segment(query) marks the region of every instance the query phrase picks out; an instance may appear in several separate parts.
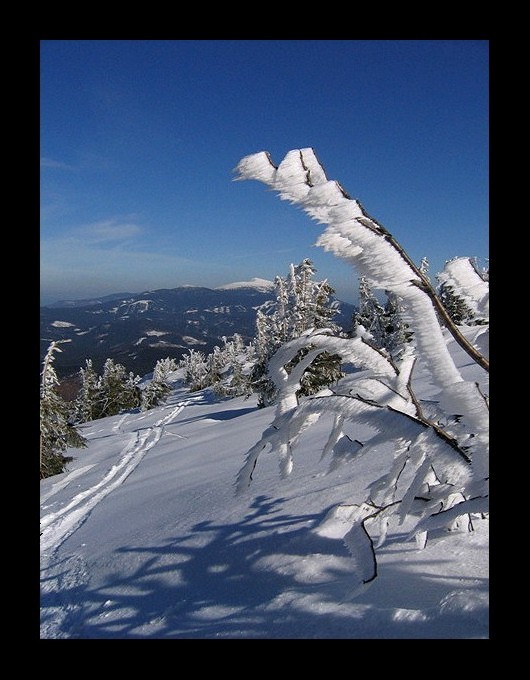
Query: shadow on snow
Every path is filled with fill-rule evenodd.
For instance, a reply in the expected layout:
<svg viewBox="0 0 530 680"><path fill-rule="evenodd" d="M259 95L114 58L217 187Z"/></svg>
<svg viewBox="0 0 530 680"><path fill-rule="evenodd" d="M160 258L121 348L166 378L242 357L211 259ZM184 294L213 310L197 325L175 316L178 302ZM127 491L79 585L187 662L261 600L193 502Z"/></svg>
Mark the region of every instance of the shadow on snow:
<svg viewBox="0 0 530 680"><path fill-rule="evenodd" d="M451 586L427 574L405 572L396 564L384 565L384 588L391 593L392 603L375 608L369 593L351 601L348 597L359 582L348 568L349 557L343 542L319 536L307 528L326 515L288 515L281 512L282 499L272 500L260 495L253 502L246 518L233 524L204 521L193 526L189 536L176 538L158 546L122 548L120 552L133 564L140 563L135 572L125 577L118 575L96 588L89 585L69 585L65 574L59 576L59 591L42 594L41 606L43 624L54 607L61 607L67 612L61 624L61 636L82 639L108 638L283 639L470 638L477 629L481 638L487 636L485 607L469 616L464 612L440 617L438 609L433 617L422 616L421 610L399 614L399 589L406 580L406 591L425 592L427 579L431 601L439 603L451 590ZM300 579L300 563L316 556L322 560L318 579ZM479 595L486 593L486 581L478 587ZM407 605L410 601L405 593L400 599Z"/></svg>

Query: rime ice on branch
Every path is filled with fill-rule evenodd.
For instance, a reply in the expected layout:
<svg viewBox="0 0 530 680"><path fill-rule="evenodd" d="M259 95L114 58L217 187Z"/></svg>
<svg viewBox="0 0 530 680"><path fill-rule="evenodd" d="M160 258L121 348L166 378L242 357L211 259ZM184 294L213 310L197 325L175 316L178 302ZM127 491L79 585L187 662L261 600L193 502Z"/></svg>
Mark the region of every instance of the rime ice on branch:
<svg viewBox="0 0 530 680"><path fill-rule="evenodd" d="M288 474L292 467L292 449L300 433L325 412L334 413L334 425L323 453L344 458L342 426L345 420L368 423L376 433L368 442L352 442L350 459L376 449L383 438L394 443L394 465L371 487L378 497L376 506L370 499L368 514L360 514L355 521L364 524L365 519L397 513L402 521L415 503L417 491L422 490L423 511L414 515L423 528L437 523L429 518L460 504L464 514L468 507L485 507L485 503L467 502L476 497L486 499L488 472L488 403L478 384L466 381L457 367L448 349L443 330L444 325L459 344L484 371L488 371L488 361L451 320L424 271L416 266L386 228L370 217L358 200L352 199L337 181L329 181L312 148L291 150L277 167L267 152L245 156L236 167L237 179L254 179L262 182L278 193L279 197L300 207L313 219L327 225L316 244L352 265L360 277L364 277L372 288L391 292L399 298L403 319L412 335L410 346L397 363L367 345L361 337L346 339L333 338L324 331L309 330L302 337L283 346L270 361L269 373L281 391L275 420L249 452L237 480L237 488L241 492L250 482L260 452L269 446L279 454L282 475ZM343 379L334 391L327 390L298 404L294 398L300 379L300 371L287 373L284 368L303 343L312 350L308 358L327 350L340 354L344 360L365 368L369 372ZM466 290L465 299L485 318L487 311L487 285L472 269L466 257L450 262L445 274L447 281L460 292ZM426 415L412 388L411 377L416 358L420 358L440 391L436 416ZM398 482L406 465L413 478L398 495ZM457 509L446 517L459 516Z"/></svg>
<svg viewBox="0 0 530 680"><path fill-rule="evenodd" d="M236 167L237 179L257 179L279 193L280 198L300 206L311 218L328 225L317 241L318 245L351 264L360 276L365 277L373 288L391 291L402 299L407 322L415 334L415 343L434 378L442 387L463 380L449 354L441 332L437 314L443 311L433 306L434 292L427 279L385 228L369 216L359 201L350 198L338 182L328 180L324 171L312 148L289 151L278 167L274 165L268 153L262 152L244 157ZM473 349L465 347L466 351Z"/></svg>

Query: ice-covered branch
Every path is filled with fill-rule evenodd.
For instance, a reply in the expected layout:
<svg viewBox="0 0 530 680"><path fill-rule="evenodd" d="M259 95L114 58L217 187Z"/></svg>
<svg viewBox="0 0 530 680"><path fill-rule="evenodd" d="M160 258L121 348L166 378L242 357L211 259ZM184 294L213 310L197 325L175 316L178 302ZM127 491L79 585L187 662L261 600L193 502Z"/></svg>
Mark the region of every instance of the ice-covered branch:
<svg viewBox="0 0 530 680"><path fill-rule="evenodd" d="M401 438L414 438L423 429L431 429L433 434L452 449L459 458L466 464L470 464L471 460L455 439L451 438L445 431L430 420L394 408L390 405L383 405L357 395L327 395L311 397L299 407L300 412L310 413L313 409L319 410L323 407L311 405L317 399L326 399L325 411L340 414L342 418L358 423L365 423L384 433L393 432L393 437L398 433ZM443 455L447 458L447 453L444 448ZM347 403L349 399L354 403Z"/></svg>
<svg viewBox="0 0 530 680"><path fill-rule="evenodd" d="M338 182L329 180L311 147L289 151L277 168L265 151L242 158L235 170L238 179L257 179L277 191L280 197L300 206L312 218L329 226L317 240L317 244L353 265L360 275L369 279L374 287L391 291L400 296L409 313L407 321L415 335L415 341L434 378L443 386L462 379L449 354L442 337L437 315L444 311L428 279L412 261L388 230L367 214L359 201L350 198ZM450 331L458 342L485 370L489 363L467 341L450 319L446 319Z"/></svg>
<svg viewBox="0 0 530 680"><path fill-rule="evenodd" d="M485 495L461 501L449 508L425 517L417 523L410 535L411 538L419 532L436 529L446 526L451 522L466 514L485 513L489 513L489 498Z"/></svg>
<svg viewBox="0 0 530 680"><path fill-rule="evenodd" d="M385 539L388 517L397 512L401 521L415 516L419 534L484 505L483 500L487 495L488 465L488 402L478 383L466 380L455 362L446 342L444 326L475 363L487 372L489 364L477 345L454 324L422 267L417 267L390 232L367 213L359 201L352 199L337 181L329 181L312 148L291 150L277 167L265 151L242 158L236 169L237 179L257 179L276 191L280 197L302 208L310 217L327 226L316 243L352 265L358 275L372 286L399 298L402 319L413 339L395 364L386 353L370 345L361 335L351 338L336 337L326 330L310 330L282 346L269 362L269 373L280 394L274 421L249 453L236 483L240 491L249 485L260 452L269 447L278 453L282 474L288 474L292 466L292 449L298 437L324 413L334 417L322 457L331 456L330 469L361 456L377 455L390 444L394 458L371 487L371 494L379 497L381 526L380 544ZM322 351L341 356L342 363L352 363L355 372L345 375L335 387L298 401L303 374ZM465 301L484 316L487 311L487 286L467 258L458 258L447 266L444 280L465 297ZM366 582L376 576L375 550L363 522L369 517L362 511L355 520L347 543L354 553L362 555ZM418 359L439 390L435 400L421 403L413 390L412 373ZM363 435L345 435L346 422L351 427L364 426ZM481 502L465 501L479 497Z"/></svg>

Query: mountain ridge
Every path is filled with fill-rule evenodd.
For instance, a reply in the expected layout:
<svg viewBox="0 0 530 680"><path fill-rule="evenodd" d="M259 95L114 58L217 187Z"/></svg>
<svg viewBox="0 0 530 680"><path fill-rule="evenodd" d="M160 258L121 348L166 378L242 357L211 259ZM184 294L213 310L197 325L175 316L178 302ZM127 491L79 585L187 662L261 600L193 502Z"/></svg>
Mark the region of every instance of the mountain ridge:
<svg viewBox="0 0 530 680"><path fill-rule="evenodd" d="M89 306L109 302L123 298L139 296L157 292L162 290L169 291L184 289L211 290L226 290L246 288L253 289L263 292L268 292L274 288L274 282L257 277L254 277L248 281L242 281L229 283L214 287L191 285L187 285L177 286L173 288L162 288L150 289L134 292L120 292L99 296L94 296L87 298L76 298L59 300L40 306L47 308L55 308Z"/></svg>
<svg viewBox="0 0 530 680"><path fill-rule="evenodd" d="M274 299L274 284L268 289L263 279L254 279L250 282L239 282L216 288L193 286L183 286L170 289L165 288L137 293L114 294L75 301L71 300L40 307L40 351L42 360L51 341L61 342L61 352L55 355L55 369L61 379L78 373L86 364L86 359L92 359L95 370L101 371L105 360L111 358L136 374L144 375L152 371L157 361L169 356L178 360L192 348L209 354L216 345L222 345L222 338L238 333L246 344L254 338L257 309ZM340 312L335 317L336 323L346 331L350 330L354 306L338 300Z"/></svg>

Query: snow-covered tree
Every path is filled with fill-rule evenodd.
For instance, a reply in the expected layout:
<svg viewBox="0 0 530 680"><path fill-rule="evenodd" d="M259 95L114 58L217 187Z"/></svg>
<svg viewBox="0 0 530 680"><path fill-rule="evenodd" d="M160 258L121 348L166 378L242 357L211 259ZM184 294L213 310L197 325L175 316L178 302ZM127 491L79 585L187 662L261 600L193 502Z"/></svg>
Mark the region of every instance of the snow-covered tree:
<svg viewBox="0 0 530 680"><path fill-rule="evenodd" d="M365 277L361 277L359 281L359 307L353 317L354 333L362 334L365 339L369 340L378 348L386 351L392 358L396 358L404 349L405 343L409 341L410 335L401 315L401 306L398 296L391 291L385 291L387 299L386 304L382 304L374 293L369 283Z"/></svg>
<svg viewBox="0 0 530 680"><path fill-rule="evenodd" d="M487 324L489 320L489 288L488 283L489 273L486 269L479 271L476 263L470 258L454 258L446 263L442 272L437 275L439 286L438 293L444 307L447 311L452 321L457 325L480 325Z"/></svg>
<svg viewBox="0 0 530 680"><path fill-rule="evenodd" d="M223 347L218 349L218 359L221 365L218 379L213 385L215 392L223 397L250 396L252 388L250 375L254 366L256 354L253 344L245 345L240 334L235 334L230 337L223 337Z"/></svg>
<svg viewBox="0 0 530 680"><path fill-rule="evenodd" d="M81 386L75 402L75 417L76 421L81 423L88 422L101 417L103 407L101 383L100 378L93 367L92 359L87 359L85 368L80 369Z"/></svg>
<svg viewBox="0 0 530 680"><path fill-rule="evenodd" d="M407 522L419 545L423 545L430 530L450 526L461 516L488 516L488 483L489 405L486 386L489 362L483 351L487 326L481 326L469 337L454 324L427 276L414 262L386 228L372 218L358 201L351 198L337 181L329 181L312 148L291 150L277 167L266 152L244 157L237 166L238 179L257 179L276 191L281 198L299 206L312 218L327 226L316 243L347 262L377 290L395 294L410 341L395 361L358 333L352 338L335 337L325 330L312 329L282 345L269 360L269 373L278 392L275 420L250 450L237 478L237 490L242 493L251 481L260 453L269 447L278 453L282 476L291 473L294 449L300 434L325 414L331 414L333 425L322 455L331 457L333 466L379 452L383 444L393 445L394 459L370 487L370 495L363 503L347 504L349 528L343 540L356 558L363 584L373 580L377 573L373 536L378 534L377 547L385 541L389 521ZM340 355L344 363L350 363L357 370L345 375L335 387L298 401L301 378L309 365L324 351ZM464 258L458 258L445 267L443 280L455 286L466 302L487 319L488 292L486 283ZM469 382L457 367L447 346L447 331L482 372L483 380ZM427 409L414 392L413 370L419 358L439 392ZM345 422L353 426L368 425L367 433L356 441L344 435ZM285 367L304 348L308 352L289 374Z"/></svg>
<svg viewBox="0 0 530 680"><path fill-rule="evenodd" d="M80 370L81 386L75 402L74 415L76 422L86 422L108 416L115 415L124 410L138 407L141 402L141 396L139 388L140 377L131 372L127 373L126 368L109 357L105 362L102 375L98 375L94 369L91 359L86 360L86 367Z"/></svg>
<svg viewBox="0 0 530 680"><path fill-rule="evenodd" d="M273 403L275 390L274 384L267 375L267 363L269 358L277 347L281 346L275 326L273 315L265 312L273 306L266 303L262 308L257 310L256 321L256 335L254 340L255 354L255 361L250 378L251 378L252 389L259 395L258 406L263 407ZM270 342L273 337L275 338L274 345Z"/></svg>
<svg viewBox="0 0 530 680"><path fill-rule="evenodd" d="M152 378L147 385L141 392L141 409L144 411L154 408L164 402L167 397L171 392L170 375L177 370L178 366L174 359L167 357L168 358L158 360L154 369Z"/></svg>
<svg viewBox="0 0 530 680"><path fill-rule="evenodd" d="M184 380L192 392L200 390L206 387L210 384L209 379L209 370L208 361L204 353L198 350L191 348L188 354L184 355L178 364L179 368L184 369Z"/></svg>
<svg viewBox="0 0 530 680"><path fill-rule="evenodd" d="M387 301L385 305L383 318L384 322L383 326L384 330L384 348L393 359L397 359L405 350L406 345L411 339L411 334L409 331L407 323L404 322L402 314L403 309L400 298L393 291L386 291Z"/></svg>
<svg viewBox="0 0 530 680"><path fill-rule="evenodd" d="M227 359L226 355L226 351L218 346L215 346L213 350L206 358L206 369L207 375L205 381L205 386L218 384L222 380L222 375L225 369ZM226 349L226 338L225 341L224 339Z"/></svg>
<svg viewBox="0 0 530 680"><path fill-rule="evenodd" d="M365 277L360 277L359 282L359 303L358 308L354 315L353 321L354 325L354 329L358 326L362 326L370 338L377 347L382 348L385 346L383 316L384 318L384 307L375 295L368 281Z"/></svg>
<svg viewBox="0 0 530 680"><path fill-rule="evenodd" d="M452 321L457 325L472 325L474 322L474 314L462 298L458 295L450 284L442 283L439 287L439 296Z"/></svg>
<svg viewBox="0 0 530 680"><path fill-rule="evenodd" d="M86 446L86 441L70 420L70 410L68 405L60 396L57 391L59 381L53 365L55 352L62 352L57 342L53 341L49 346L43 361L43 369L41 375L40 402L40 477L45 478L63 472L67 463L71 458L64 455L67 448L82 448Z"/></svg>
<svg viewBox="0 0 530 680"><path fill-rule="evenodd" d="M115 415L119 413L123 410L134 408L140 406L141 395L138 386L140 380L140 376L136 376L131 372L127 373L126 368L109 357L104 363L103 372L100 383L102 406L100 417Z"/></svg>
<svg viewBox="0 0 530 680"><path fill-rule="evenodd" d="M277 391L267 373L269 359L282 344L301 335L311 328L327 328L333 333L339 333L339 326L332 321L338 310L338 302L332 299L334 291L327 281L313 281L316 270L311 260L306 258L298 265L291 264L287 278L275 277L276 303L264 305L257 315L256 349L257 357L252 379L254 387L259 394L259 406L266 406L275 402ZM319 357L308 370L300 386L300 394L309 394L337 380L341 376L340 357L326 353ZM286 369L291 370L303 357L307 350L303 348L298 356L293 358Z"/></svg>
<svg viewBox="0 0 530 680"><path fill-rule="evenodd" d="M419 270L427 279L430 266L428 259L425 257L423 257L420 263Z"/></svg>

